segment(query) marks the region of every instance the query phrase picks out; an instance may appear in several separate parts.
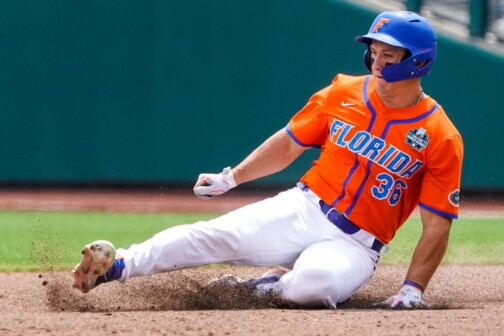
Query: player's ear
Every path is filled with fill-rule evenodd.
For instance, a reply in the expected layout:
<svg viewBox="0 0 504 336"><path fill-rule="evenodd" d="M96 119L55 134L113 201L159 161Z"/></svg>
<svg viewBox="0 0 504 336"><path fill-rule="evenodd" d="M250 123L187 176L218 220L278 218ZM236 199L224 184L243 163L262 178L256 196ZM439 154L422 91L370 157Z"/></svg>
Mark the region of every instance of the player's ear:
<svg viewBox="0 0 504 336"><path fill-rule="evenodd" d="M422 61L415 64L417 65L415 65L417 69L420 69L425 66L428 62L428 60L424 60Z"/></svg>
<svg viewBox="0 0 504 336"><path fill-rule="evenodd" d="M412 54L408 49L404 49L405 51L404 55L402 56L401 61L403 61L409 58Z"/></svg>
<svg viewBox="0 0 504 336"><path fill-rule="evenodd" d="M370 47L368 47L364 54L364 62L369 71L372 71L372 65L374 61L373 56L372 58L371 52L369 48Z"/></svg>

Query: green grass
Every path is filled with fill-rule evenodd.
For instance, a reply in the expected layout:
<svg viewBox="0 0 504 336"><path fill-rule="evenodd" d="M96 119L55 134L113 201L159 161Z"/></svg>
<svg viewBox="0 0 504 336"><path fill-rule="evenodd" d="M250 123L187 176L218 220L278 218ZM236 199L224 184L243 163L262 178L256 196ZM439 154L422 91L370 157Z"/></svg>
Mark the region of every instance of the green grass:
<svg viewBox="0 0 504 336"><path fill-rule="evenodd" d="M454 220L451 228L448 248L443 263L462 264L504 264L504 218L500 217L472 217ZM381 263L409 263L417 242L421 234L422 225L419 217L413 217L400 229L393 240L390 245L391 251L382 257Z"/></svg>
<svg viewBox="0 0 504 336"><path fill-rule="evenodd" d="M69 269L77 264L80 259L80 249L86 244L94 240L103 239L112 241L116 247L127 247L133 243L142 242L158 232L175 225L190 223L215 217L217 215L161 214L88 213L70 212L0 212L0 272L25 270L32 271L51 268L56 269Z"/></svg>
<svg viewBox="0 0 504 336"><path fill-rule="evenodd" d="M80 259L79 249L88 242L99 239L111 240L117 247L125 247L149 238L156 233L171 226L205 220L216 217L211 214L135 214L48 212L0 212L0 271L34 271L50 269L71 269ZM471 218L459 219L453 223L450 239L450 243L444 263L492 264L504 263L504 218ZM412 218L399 231L391 246L391 251L383 257L381 263L408 263L421 231L421 224L419 218Z"/></svg>

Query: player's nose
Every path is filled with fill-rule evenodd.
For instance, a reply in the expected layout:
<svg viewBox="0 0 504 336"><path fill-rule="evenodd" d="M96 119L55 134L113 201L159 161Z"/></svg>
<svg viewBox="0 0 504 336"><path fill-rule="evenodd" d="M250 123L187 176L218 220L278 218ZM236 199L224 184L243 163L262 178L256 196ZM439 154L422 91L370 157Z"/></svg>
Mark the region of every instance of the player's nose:
<svg viewBox="0 0 504 336"><path fill-rule="evenodd" d="M372 66L372 73L377 76L381 76L381 71L383 67L383 65L375 61Z"/></svg>
<svg viewBox="0 0 504 336"><path fill-rule="evenodd" d="M386 64L384 57L378 54L374 58L373 65L376 69L381 70Z"/></svg>

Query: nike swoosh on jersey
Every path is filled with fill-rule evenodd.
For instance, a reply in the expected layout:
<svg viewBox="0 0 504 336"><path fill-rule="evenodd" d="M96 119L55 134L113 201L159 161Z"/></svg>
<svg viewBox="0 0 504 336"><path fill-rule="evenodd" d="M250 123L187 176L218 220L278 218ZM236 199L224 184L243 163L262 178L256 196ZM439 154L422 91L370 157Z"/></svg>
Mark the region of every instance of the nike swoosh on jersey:
<svg viewBox="0 0 504 336"><path fill-rule="evenodd" d="M342 107L348 107L355 106L358 104L352 103L348 103L344 101L342 101L341 104Z"/></svg>

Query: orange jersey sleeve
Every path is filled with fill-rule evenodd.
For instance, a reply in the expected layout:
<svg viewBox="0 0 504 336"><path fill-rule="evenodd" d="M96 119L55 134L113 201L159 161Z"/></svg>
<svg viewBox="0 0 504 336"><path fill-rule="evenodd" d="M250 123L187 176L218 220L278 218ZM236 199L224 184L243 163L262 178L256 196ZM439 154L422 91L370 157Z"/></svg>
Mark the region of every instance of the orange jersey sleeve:
<svg viewBox="0 0 504 336"><path fill-rule="evenodd" d="M460 193L460 187L461 169L463 154L463 145L461 137L448 119L444 114L442 120L439 121L438 126L443 129L439 132L446 135L444 139L435 144L438 148L432 148L432 154L428 159L422 183L419 206L444 216L453 218L457 218Z"/></svg>
<svg viewBox="0 0 504 336"><path fill-rule="evenodd" d="M301 180L323 200L343 213L353 222L386 243L393 238L397 230L407 219L417 205L447 217L456 218L458 214L458 199L463 151L461 136L448 118L441 106L428 96L415 106L402 109L390 109L383 104L374 90L374 80L372 76L362 76L358 77L338 75L330 86L315 94L303 109L296 114L287 125L287 132L300 145L321 148L320 156Z"/></svg>

